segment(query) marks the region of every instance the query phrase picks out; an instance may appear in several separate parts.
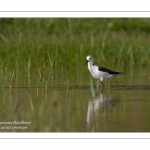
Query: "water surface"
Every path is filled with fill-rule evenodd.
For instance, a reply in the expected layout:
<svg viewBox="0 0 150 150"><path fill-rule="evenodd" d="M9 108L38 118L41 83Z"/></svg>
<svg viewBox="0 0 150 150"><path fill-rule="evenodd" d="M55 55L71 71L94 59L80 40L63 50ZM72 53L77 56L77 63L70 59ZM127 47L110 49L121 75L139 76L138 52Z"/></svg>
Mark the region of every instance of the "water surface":
<svg viewBox="0 0 150 150"><path fill-rule="evenodd" d="M54 74L53 78L49 82L48 86L46 87L42 84L37 84L37 80L36 75L30 76L30 85L29 82L29 77L25 78L23 75L21 80L18 81L10 88L1 76L1 83L5 83L1 86L0 117L0 123L1 121L0 130L2 132L149 132L150 130L150 83L149 76L150 72L146 71L142 73L138 70L135 70L125 75L116 77L104 82L106 87L103 91L98 88L95 80L91 78L90 74L86 69L82 72L72 74L68 74L66 78L64 74ZM91 79L93 83L94 97L91 91Z"/></svg>

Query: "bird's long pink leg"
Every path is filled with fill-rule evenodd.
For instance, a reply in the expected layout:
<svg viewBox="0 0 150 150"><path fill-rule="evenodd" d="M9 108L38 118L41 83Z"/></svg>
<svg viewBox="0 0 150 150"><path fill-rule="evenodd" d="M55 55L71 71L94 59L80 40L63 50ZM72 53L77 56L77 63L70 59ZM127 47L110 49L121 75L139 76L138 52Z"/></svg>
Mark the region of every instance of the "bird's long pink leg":
<svg viewBox="0 0 150 150"><path fill-rule="evenodd" d="M102 81L100 81L101 87L104 88L105 86Z"/></svg>
<svg viewBox="0 0 150 150"><path fill-rule="evenodd" d="M100 88L100 93L102 94L104 90L105 85L104 85L102 81L100 81L100 85L101 83Z"/></svg>

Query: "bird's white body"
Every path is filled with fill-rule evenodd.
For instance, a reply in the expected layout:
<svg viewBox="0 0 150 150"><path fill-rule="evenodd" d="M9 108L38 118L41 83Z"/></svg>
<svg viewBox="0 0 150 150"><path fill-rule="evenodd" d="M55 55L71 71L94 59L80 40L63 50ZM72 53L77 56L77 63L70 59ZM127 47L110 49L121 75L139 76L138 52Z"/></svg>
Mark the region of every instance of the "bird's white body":
<svg viewBox="0 0 150 150"><path fill-rule="evenodd" d="M112 75L107 72L103 72L98 70L98 66L92 66L91 62L88 62L88 68L90 72L93 77L100 80L101 81L105 80L104 79L113 77L115 75Z"/></svg>

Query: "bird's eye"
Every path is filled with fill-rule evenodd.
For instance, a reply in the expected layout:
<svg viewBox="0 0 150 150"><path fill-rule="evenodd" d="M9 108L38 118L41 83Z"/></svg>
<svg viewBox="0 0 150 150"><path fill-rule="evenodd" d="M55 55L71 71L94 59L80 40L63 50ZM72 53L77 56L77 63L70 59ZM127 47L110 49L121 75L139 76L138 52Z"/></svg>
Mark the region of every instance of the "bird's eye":
<svg viewBox="0 0 150 150"><path fill-rule="evenodd" d="M91 59L91 58L90 57L90 59Z"/></svg>

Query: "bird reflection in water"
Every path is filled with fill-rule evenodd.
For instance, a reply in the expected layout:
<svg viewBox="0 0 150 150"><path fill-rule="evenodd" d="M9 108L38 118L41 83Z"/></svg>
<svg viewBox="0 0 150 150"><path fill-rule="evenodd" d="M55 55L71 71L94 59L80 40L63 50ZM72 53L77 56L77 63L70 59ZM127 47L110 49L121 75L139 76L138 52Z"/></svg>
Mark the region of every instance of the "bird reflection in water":
<svg viewBox="0 0 150 150"><path fill-rule="evenodd" d="M98 129L99 115L98 115L100 111L104 114L106 113L107 109L110 105L111 104L110 102L112 101L113 97L107 96L105 93L104 95L102 91L100 94L100 95L97 96L90 101L89 100L87 115L87 127L88 131L97 131Z"/></svg>

